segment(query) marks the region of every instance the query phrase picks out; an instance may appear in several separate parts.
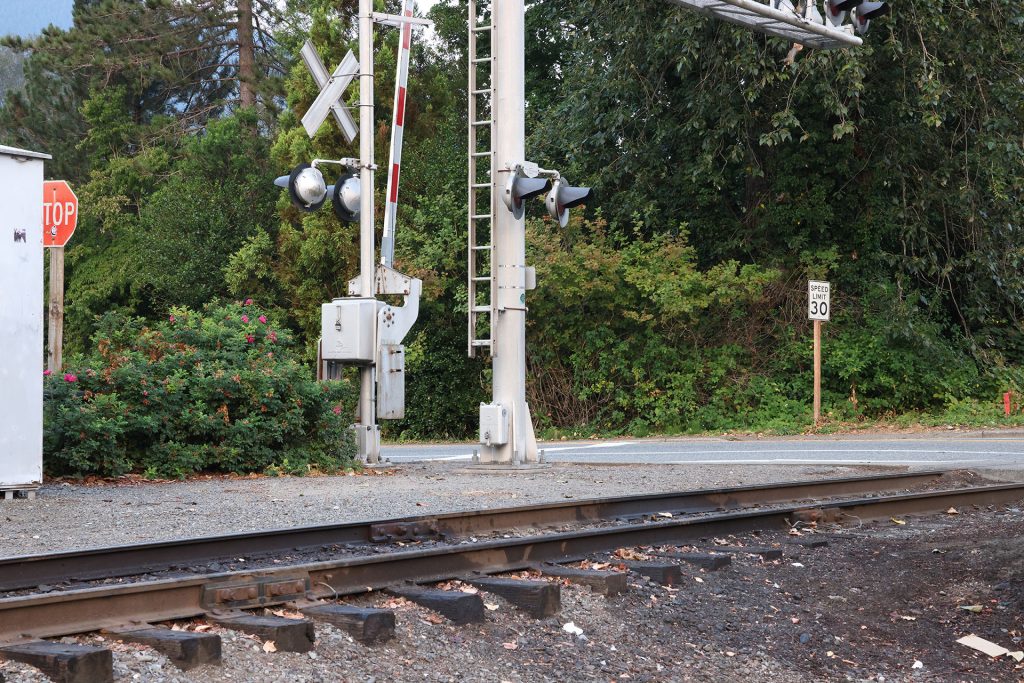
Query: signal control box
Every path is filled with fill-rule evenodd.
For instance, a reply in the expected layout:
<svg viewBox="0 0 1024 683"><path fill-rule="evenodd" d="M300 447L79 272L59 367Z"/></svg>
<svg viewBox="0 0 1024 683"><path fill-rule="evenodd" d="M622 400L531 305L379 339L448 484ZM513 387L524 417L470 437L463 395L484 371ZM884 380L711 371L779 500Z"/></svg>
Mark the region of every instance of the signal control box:
<svg viewBox="0 0 1024 683"><path fill-rule="evenodd" d="M322 305L321 325L322 351L322 360L361 365L373 364L376 359L376 327L378 310L384 303L371 298L339 298Z"/></svg>
<svg viewBox="0 0 1024 683"><path fill-rule="evenodd" d="M43 197L44 163L48 155L0 145L0 313L0 490L9 498L17 490L31 491L38 487L42 481L44 352Z"/></svg>
<svg viewBox="0 0 1024 683"><path fill-rule="evenodd" d="M500 404L488 404L480 403L480 443L487 446L503 445L508 442L509 420L508 410Z"/></svg>

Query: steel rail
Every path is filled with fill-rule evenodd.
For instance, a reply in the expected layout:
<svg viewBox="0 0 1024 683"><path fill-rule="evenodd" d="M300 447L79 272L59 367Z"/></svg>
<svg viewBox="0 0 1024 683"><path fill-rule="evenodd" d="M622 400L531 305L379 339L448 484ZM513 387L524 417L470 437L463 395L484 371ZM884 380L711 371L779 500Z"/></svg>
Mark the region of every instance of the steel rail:
<svg viewBox="0 0 1024 683"><path fill-rule="evenodd" d="M786 528L794 514L816 507L796 504L767 509L712 514L703 517L617 525L609 527L389 553L250 572L234 572L180 580L172 579L0 599L0 643L78 633L130 622L149 622L192 617L217 610L270 605L365 592L410 581L425 582L464 577L475 572L491 573L524 569L545 561L562 562L625 546L679 544L714 535ZM823 507L862 520L946 510L950 506L1010 504L1024 499L1024 483L827 502ZM307 588L299 595L274 595L264 588L296 581ZM258 599L241 600L249 586L261 585Z"/></svg>
<svg viewBox="0 0 1024 683"><path fill-rule="evenodd" d="M635 517L667 512L674 514L722 511L758 505L907 488L940 479L943 471L916 472L793 482L573 501L508 508L408 517L377 521L303 527L88 549L77 551L0 558L0 592L69 582L139 575L179 567L192 567L244 557L250 559L299 550L348 544L363 544L381 540L458 537L515 529L540 529L557 525Z"/></svg>

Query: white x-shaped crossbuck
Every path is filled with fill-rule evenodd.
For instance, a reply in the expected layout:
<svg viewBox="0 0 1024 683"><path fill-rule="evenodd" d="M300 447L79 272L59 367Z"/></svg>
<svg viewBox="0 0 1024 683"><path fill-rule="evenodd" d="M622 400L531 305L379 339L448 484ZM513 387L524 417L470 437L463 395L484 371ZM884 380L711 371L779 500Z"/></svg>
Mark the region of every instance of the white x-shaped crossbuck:
<svg viewBox="0 0 1024 683"><path fill-rule="evenodd" d="M358 129L351 115L341 99L342 95L353 79L359 73L358 62L350 49L342 61L330 76L312 44L307 40L301 50L301 55L321 91L302 119L302 124L311 139L326 119L328 113L332 113L349 144L357 137Z"/></svg>

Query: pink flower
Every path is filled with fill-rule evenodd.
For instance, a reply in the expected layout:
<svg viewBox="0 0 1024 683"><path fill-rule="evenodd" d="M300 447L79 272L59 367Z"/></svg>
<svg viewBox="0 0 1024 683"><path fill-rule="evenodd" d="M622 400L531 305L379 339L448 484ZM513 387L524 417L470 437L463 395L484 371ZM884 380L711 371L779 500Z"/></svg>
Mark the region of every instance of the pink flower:
<svg viewBox="0 0 1024 683"><path fill-rule="evenodd" d="M241 317L241 321L244 323L248 323L249 321L249 319L247 315L242 315Z"/></svg>
<svg viewBox="0 0 1024 683"><path fill-rule="evenodd" d="M77 376L71 373L66 373L64 376L64 380L67 382L72 383L77 382L78 379Z"/></svg>
<svg viewBox="0 0 1024 683"><path fill-rule="evenodd" d="M248 306L253 304L253 300L251 298L247 298L244 302L244 305Z"/></svg>
<svg viewBox="0 0 1024 683"><path fill-rule="evenodd" d="M250 344L255 342L255 338L253 334L248 334L247 333L246 338L247 343L251 343Z"/></svg>
<svg viewBox="0 0 1024 683"><path fill-rule="evenodd" d="M48 369L47 369L43 371L43 375L44 377L52 375L52 371Z"/></svg>
<svg viewBox="0 0 1024 683"><path fill-rule="evenodd" d="M174 324L176 321L175 315L171 314L168 319L171 324Z"/></svg>
<svg viewBox="0 0 1024 683"><path fill-rule="evenodd" d="M336 406L332 409L335 415L340 415L342 411L342 410L341 406Z"/></svg>
<svg viewBox="0 0 1024 683"><path fill-rule="evenodd" d="M270 331L267 336L268 340L273 343L277 343L278 338L275 331Z"/></svg>
<svg viewBox="0 0 1024 683"><path fill-rule="evenodd" d="M267 319L265 315L260 315L258 319L260 323L265 324L267 324Z"/></svg>

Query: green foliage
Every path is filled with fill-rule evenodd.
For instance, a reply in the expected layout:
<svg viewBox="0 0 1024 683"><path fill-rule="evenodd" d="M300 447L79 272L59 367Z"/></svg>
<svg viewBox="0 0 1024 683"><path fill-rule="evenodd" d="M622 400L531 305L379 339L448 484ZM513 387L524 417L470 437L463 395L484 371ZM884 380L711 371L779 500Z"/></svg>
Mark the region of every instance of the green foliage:
<svg viewBox="0 0 1024 683"><path fill-rule="evenodd" d="M130 157L120 153L122 135L115 135L118 106L98 103L119 96L116 90L89 100L89 115L99 117L92 130L107 130L109 134L91 133L87 141L99 159L88 183L77 188L81 203L79 225L67 252L67 333L70 350L82 351L93 333L96 316L115 308L140 316L162 314L175 304L198 308L210 300L230 294L224 272L232 256L251 235L267 234L262 225L271 224L277 195L266 161L268 142L251 131L256 117L247 111L212 122L202 134L178 139L171 137ZM237 296L256 292L238 291Z"/></svg>
<svg viewBox="0 0 1024 683"><path fill-rule="evenodd" d="M937 325L889 288L877 287L871 293L870 304L859 314L843 314L837 319L836 332L827 339L827 371L833 379L831 386L845 386L855 409L869 415L918 409L942 409L964 397L977 395L979 388L979 372L975 363L964 357L963 348L948 340Z"/></svg>
<svg viewBox="0 0 1024 683"><path fill-rule="evenodd" d="M769 287L779 276L778 271L726 261L704 272L697 267L695 251L684 233L619 245L625 236L609 236L602 221L574 225L579 234L571 246L564 244L552 221L531 222L531 261L536 263L539 292L530 302L532 316L528 334L531 347L531 403L541 424L573 425L594 424L606 429L677 431L738 426L753 419L736 413L756 413L759 402L748 393L735 397L735 390L751 382L751 369ZM716 418L703 407L715 405Z"/></svg>
<svg viewBox="0 0 1024 683"><path fill-rule="evenodd" d="M292 334L267 317L260 307L250 304L209 304L202 313L176 307L165 321L152 323L118 314L104 315L94 340L96 352L70 361L66 373L46 377L45 426L45 467L51 475L91 473L114 476L135 470L148 476L181 477L199 471L257 472L272 468L280 472L333 471L352 464L355 445L348 423L355 390L346 382L320 383L310 379L308 369L296 360Z"/></svg>
<svg viewBox="0 0 1024 683"><path fill-rule="evenodd" d="M196 307L226 293L224 271L229 259L249 236L262 233L261 223L271 216L280 191L272 184L273 176L259 160L267 155L266 140L250 132L256 118L248 111L209 124L203 135L188 139L170 175L146 200L140 211L138 227L132 236L137 256L135 282L148 289L150 298L160 309L172 305Z"/></svg>
<svg viewBox="0 0 1024 683"><path fill-rule="evenodd" d="M529 396L536 423L544 429L637 434L715 430L802 431L810 422L811 342L805 307L807 277L834 282L834 318L825 328L824 407L829 419L846 421L906 414L989 420L993 397L1024 388L1024 73L1024 7L1017 0L969 0L956 6L909 0L878 22L859 49L790 53L791 44L701 16L660 0L527 0L527 157L596 189L596 198L562 231L546 219L528 222L528 264L538 268L538 289L528 293ZM259 3L258 107L239 110L233 4L129 0L79 0L72 31L49 30L32 42L7 41L24 60L24 87L8 93L0 115L0 141L54 152L48 172L72 180L82 202L79 228L67 254L67 346L98 372L120 325L127 329L123 349L156 333L166 342L182 331L161 321L178 306L196 310L216 298L256 296L281 329L293 331L292 361L312 365L321 303L341 294L358 269L358 229L339 223L330 211L299 213L270 180L309 159L357 156L330 120L310 140L299 121L319 91L296 53L308 37L330 69L355 46L355 0ZM407 342L407 419L384 425L387 438L466 437L476 429L476 405L489 396L490 364L466 358L466 4L449 0L434 4L435 40L413 42L397 231L396 268L425 281L419 320ZM48 413L82 438L58 443L65 471L134 469L158 477L210 466L291 472L310 462L287 451L278 421L294 422L286 406L252 433L234 428L237 406L229 406L230 425L197 418L215 408L218 383L200 371L194 388L203 410L162 398L190 420L181 439L141 420L127 383L83 399L88 372L73 384L50 378L52 396L78 403L78 412ZM381 165L389 134L398 31L376 27L374 136ZM247 347L228 353L217 362L252 369ZM373 189L381 208L387 174L379 172ZM395 12L397 0L377 0L375 9ZM138 439L160 433L144 452Z"/></svg>

